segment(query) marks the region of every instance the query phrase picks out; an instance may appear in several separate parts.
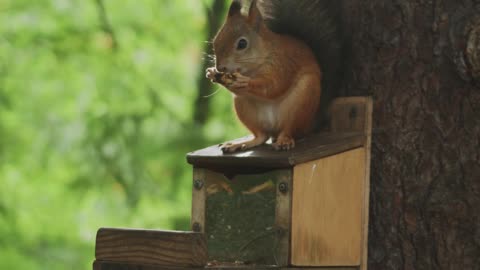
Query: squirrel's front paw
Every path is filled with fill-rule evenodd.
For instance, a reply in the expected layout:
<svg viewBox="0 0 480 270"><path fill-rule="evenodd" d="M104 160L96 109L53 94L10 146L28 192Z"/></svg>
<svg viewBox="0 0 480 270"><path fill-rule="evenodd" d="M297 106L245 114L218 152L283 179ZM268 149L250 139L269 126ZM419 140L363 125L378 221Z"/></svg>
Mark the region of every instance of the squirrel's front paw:
<svg viewBox="0 0 480 270"><path fill-rule="evenodd" d="M211 67L206 69L206 77L212 81L212 82L220 84L227 87L231 85L234 81L235 80L235 76L231 73L227 73L218 71L215 67Z"/></svg>
<svg viewBox="0 0 480 270"><path fill-rule="evenodd" d="M251 78L243 75L239 73L234 73L235 79L229 86L229 88L233 91L241 91L247 89L250 85Z"/></svg>
<svg viewBox="0 0 480 270"><path fill-rule="evenodd" d="M215 67L211 67L206 69L206 78L210 79L213 82L217 81L216 80L216 76L218 73L218 72Z"/></svg>

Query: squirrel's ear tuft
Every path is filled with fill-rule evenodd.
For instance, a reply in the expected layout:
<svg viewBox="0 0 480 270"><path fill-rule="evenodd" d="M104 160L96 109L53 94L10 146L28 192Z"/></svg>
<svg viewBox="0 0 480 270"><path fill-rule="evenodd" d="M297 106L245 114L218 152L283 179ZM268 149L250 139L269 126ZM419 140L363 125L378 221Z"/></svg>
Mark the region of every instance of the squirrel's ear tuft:
<svg viewBox="0 0 480 270"><path fill-rule="evenodd" d="M233 0L231 5L230 6L228 14L228 16L232 16L234 15L241 14L242 5L240 0Z"/></svg>
<svg viewBox="0 0 480 270"><path fill-rule="evenodd" d="M262 16L259 9L257 5L257 1L256 0L252 0L250 6L248 14L248 22L258 31L259 28L263 21Z"/></svg>

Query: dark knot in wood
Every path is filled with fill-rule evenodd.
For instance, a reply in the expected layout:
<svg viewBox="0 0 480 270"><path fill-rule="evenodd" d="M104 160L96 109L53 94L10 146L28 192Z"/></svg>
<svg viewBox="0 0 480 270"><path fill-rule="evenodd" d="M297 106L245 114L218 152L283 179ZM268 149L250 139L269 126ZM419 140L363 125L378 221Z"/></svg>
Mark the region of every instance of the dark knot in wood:
<svg viewBox="0 0 480 270"><path fill-rule="evenodd" d="M194 223L193 223L192 227L192 231L195 232L201 232L202 228L200 224L201 223L196 222Z"/></svg>
<svg viewBox="0 0 480 270"><path fill-rule="evenodd" d="M352 120L356 118L357 116L357 109L356 107L352 107L350 110L349 114L349 118Z"/></svg>
<svg viewBox="0 0 480 270"><path fill-rule="evenodd" d="M202 180L197 179L197 180L194 181L194 185L195 189L199 190L202 189L202 188L204 184Z"/></svg>

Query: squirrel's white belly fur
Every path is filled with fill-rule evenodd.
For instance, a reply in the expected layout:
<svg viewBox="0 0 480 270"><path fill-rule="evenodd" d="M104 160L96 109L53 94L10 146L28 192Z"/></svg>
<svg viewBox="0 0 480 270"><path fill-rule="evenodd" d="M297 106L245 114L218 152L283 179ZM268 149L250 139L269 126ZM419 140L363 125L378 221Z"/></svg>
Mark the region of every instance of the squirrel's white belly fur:
<svg viewBox="0 0 480 270"><path fill-rule="evenodd" d="M258 104L257 111L259 119L258 119L260 122L262 127L269 133L273 133L278 130L278 115L277 104L264 103L262 104Z"/></svg>

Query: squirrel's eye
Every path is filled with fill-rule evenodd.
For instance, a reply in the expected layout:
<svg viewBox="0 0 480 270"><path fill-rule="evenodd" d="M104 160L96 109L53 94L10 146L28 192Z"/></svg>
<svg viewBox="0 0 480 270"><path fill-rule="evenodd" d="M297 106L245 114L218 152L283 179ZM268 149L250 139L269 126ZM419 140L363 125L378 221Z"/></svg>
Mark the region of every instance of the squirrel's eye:
<svg viewBox="0 0 480 270"><path fill-rule="evenodd" d="M246 39L243 38L239 40L237 44L237 50L241 50L245 49L248 45L248 43Z"/></svg>

